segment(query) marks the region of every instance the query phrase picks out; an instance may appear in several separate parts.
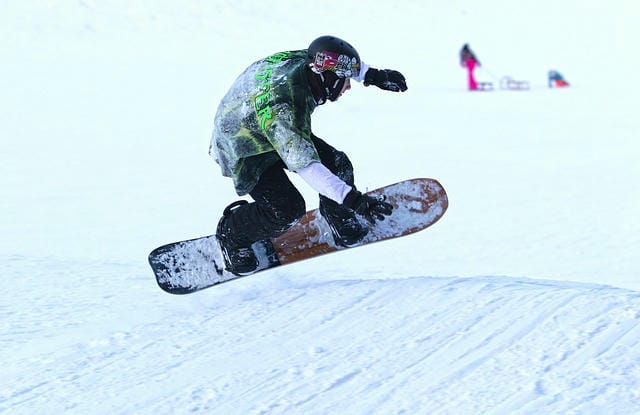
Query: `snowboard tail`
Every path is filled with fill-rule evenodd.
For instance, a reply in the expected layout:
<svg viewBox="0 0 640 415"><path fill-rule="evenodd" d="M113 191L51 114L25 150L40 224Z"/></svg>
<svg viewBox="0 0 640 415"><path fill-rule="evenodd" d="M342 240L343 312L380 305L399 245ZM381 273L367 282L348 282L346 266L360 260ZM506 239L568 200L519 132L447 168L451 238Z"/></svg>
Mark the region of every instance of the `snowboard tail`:
<svg viewBox="0 0 640 415"><path fill-rule="evenodd" d="M448 199L444 188L434 179L419 178L400 182L366 193L372 196L384 195L394 208L391 215L371 226L367 235L354 246L344 247L335 243L329 225L317 209L308 212L290 229L280 236L269 241L259 241L251 245L259 261L259 266L253 274L268 269L334 252L353 248L414 233L427 228L440 219L448 208ZM215 234L203 237L167 244L152 251L149 256L149 262L155 274L158 285L164 290L173 294L187 294L242 277L225 270L224 260Z"/></svg>
<svg viewBox="0 0 640 415"><path fill-rule="evenodd" d="M235 278L235 275L224 272L224 260L215 235L211 235L194 239L171 243L157 248L151 252L148 259L156 277L157 284L165 291L174 294L185 294L197 291Z"/></svg>

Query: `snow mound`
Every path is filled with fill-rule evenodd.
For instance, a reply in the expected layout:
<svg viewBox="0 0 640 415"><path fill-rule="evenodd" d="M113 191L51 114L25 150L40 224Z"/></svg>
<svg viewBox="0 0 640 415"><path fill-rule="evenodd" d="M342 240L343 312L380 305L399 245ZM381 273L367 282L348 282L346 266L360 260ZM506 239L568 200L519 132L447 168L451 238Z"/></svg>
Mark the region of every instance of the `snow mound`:
<svg viewBox="0 0 640 415"><path fill-rule="evenodd" d="M12 413L135 413L316 414L337 413L370 414L447 412L452 413L566 413L573 410L582 413L631 413L640 411L640 293L606 286L500 277L449 278L418 277L402 279L358 280L321 280L321 276L294 279L275 272L262 277L252 277L186 297L144 294L148 279L130 277L137 272L122 264L40 263L13 258L15 270L31 269L24 282L38 283L37 269L48 268L50 274L66 275L60 287L49 281L50 296L33 298L31 307L15 308L11 301L0 309L0 319L3 323L0 357L4 363L0 410ZM102 298L87 298L79 288L84 284L102 284ZM131 280L132 291L114 288ZM58 316L53 322L42 317Z"/></svg>

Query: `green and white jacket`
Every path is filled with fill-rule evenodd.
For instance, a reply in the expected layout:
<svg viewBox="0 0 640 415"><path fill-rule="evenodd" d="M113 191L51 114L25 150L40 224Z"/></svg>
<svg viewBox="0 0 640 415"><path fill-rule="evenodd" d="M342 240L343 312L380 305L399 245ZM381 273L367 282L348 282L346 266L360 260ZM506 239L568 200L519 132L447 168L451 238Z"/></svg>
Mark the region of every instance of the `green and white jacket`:
<svg viewBox="0 0 640 415"><path fill-rule="evenodd" d="M321 162L310 137L311 133L311 114L317 106L305 75L305 68L307 61L307 50L300 50L276 53L249 66L236 80L219 105L214 122L214 127L209 153L221 167L223 175L233 178L236 192L240 195L248 194L253 188L264 171L279 160L283 161L289 170L297 171L315 162Z"/></svg>

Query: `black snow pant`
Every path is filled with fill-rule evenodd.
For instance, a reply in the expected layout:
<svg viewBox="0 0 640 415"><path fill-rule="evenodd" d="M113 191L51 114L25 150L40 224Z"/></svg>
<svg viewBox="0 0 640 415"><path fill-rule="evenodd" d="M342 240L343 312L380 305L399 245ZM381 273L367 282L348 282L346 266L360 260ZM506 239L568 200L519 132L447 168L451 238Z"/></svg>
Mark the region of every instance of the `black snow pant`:
<svg viewBox="0 0 640 415"><path fill-rule="evenodd" d="M304 198L287 176L284 163L280 162L273 165L262 174L258 182L250 194L254 202L240 205L224 216L219 225L217 233L226 235L225 239L230 248L247 247L253 243L262 240L268 240L283 234L303 216L306 210ZM345 153L337 150L321 139L312 134L311 137L322 163L331 171L350 186L354 187L353 166ZM320 199L321 214L329 221L333 220L332 228L340 228L340 223L346 219L352 224L354 216L353 212L321 194Z"/></svg>

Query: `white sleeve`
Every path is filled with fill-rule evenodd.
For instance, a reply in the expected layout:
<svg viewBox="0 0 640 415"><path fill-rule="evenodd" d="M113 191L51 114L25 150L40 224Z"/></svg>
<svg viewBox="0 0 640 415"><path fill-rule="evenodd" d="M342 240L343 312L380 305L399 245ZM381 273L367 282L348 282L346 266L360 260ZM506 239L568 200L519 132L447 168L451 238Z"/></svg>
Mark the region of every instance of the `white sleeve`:
<svg viewBox="0 0 640 415"><path fill-rule="evenodd" d="M329 198L341 204L346 196L353 188L331 172L329 169L319 162L313 162L305 167L296 171L296 173L300 175L304 181L320 194Z"/></svg>
<svg viewBox="0 0 640 415"><path fill-rule="evenodd" d="M370 66L363 62L361 62L359 75L352 77L352 79L358 82L360 82L364 81L366 73L369 70Z"/></svg>

